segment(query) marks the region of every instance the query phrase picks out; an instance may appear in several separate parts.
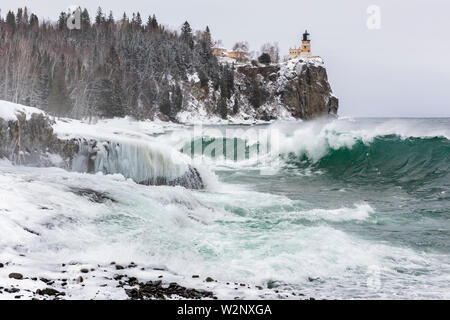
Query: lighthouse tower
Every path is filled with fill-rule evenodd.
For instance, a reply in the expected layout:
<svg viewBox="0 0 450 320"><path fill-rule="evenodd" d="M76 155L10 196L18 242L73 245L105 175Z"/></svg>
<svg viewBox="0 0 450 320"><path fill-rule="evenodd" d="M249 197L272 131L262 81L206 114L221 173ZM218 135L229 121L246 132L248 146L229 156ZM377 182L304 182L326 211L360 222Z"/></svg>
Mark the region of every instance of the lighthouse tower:
<svg viewBox="0 0 450 320"><path fill-rule="evenodd" d="M305 32L303 35L302 43L301 47L301 51L300 56L304 58L308 58L312 57L311 50L311 42L309 38L309 34L306 29Z"/></svg>

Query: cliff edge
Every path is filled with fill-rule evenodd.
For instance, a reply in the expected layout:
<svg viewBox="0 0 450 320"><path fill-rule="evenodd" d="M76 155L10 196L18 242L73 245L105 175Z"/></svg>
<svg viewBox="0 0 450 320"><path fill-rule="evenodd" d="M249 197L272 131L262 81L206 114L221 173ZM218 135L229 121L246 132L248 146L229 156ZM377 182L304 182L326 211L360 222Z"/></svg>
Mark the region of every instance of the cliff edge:
<svg viewBox="0 0 450 320"><path fill-rule="evenodd" d="M236 64L234 59L219 59L221 63L232 70L232 88L228 97L223 98L223 87L217 90L202 87L197 74L189 76L190 81L183 86L183 90L187 98L181 109L176 116L177 121L185 123L225 121L235 123L277 120L275 119L290 120L299 119L308 120L320 117L336 116L338 111L338 99L333 93L328 80L327 72L322 59L318 57L306 59L297 58L277 64L264 64L256 63Z"/></svg>

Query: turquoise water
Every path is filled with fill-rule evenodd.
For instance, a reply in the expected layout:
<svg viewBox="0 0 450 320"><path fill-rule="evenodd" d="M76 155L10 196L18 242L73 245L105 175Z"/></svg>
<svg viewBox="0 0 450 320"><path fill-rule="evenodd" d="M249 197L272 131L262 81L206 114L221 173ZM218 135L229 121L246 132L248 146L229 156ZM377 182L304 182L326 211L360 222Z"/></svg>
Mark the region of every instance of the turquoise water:
<svg viewBox="0 0 450 320"><path fill-rule="evenodd" d="M229 254L229 259L253 259L254 265L260 267L266 281L278 283L282 286L296 285L311 290L317 295L332 297L336 294L348 298L371 297L448 297L450 286L450 142L449 137L450 119L343 119L335 122L287 123L274 125L280 132L280 160L276 172L267 175L260 172L258 167L271 165L262 158L252 162L248 158L249 148L259 148L260 141L246 142L244 160L239 161L235 155L207 161L220 181L233 190L232 194L201 194L201 200L214 207L220 207L235 216L242 218L239 222L219 222L225 230L224 237L234 236L226 241L237 245ZM223 149L236 147L246 139L238 136L224 140L225 148L217 148L216 153L227 154ZM203 149L220 137L202 136ZM273 269L272 274L259 264L269 263ZM199 144L201 140L197 137L191 140L191 144ZM207 157L215 158L216 154L208 152ZM222 132L230 127L219 127ZM233 130L246 130L245 126Z"/></svg>
<svg viewBox="0 0 450 320"><path fill-rule="evenodd" d="M284 292L298 292L317 298L395 298L450 299L450 119L343 119L331 121L293 122L276 122L270 125L236 126L181 127L150 137L170 149L182 150L191 157L206 186L205 190L190 190L180 187L138 185L120 175L84 174L53 168L25 168L0 163L0 230L6 237L0 237L1 256L25 254L32 268L47 268L48 261L63 263L74 261L95 265L111 261L161 266L187 281L193 281L192 275L210 276L217 280L218 291L228 282L242 282ZM72 192L74 188L86 188L105 193L115 201L95 203ZM247 293L231 289L232 293L224 296L232 299L235 293L244 299ZM40 234L30 234L23 227Z"/></svg>

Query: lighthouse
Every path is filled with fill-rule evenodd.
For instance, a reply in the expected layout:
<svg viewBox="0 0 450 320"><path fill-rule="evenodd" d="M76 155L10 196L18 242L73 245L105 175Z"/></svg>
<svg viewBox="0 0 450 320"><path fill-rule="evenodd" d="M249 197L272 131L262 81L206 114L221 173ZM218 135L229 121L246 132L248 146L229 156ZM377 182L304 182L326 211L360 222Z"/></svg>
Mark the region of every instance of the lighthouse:
<svg viewBox="0 0 450 320"><path fill-rule="evenodd" d="M311 42L309 38L309 34L306 29L303 35L301 47L301 51L300 56L304 58L309 58L312 56L311 51Z"/></svg>
<svg viewBox="0 0 450 320"><path fill-rule="evenodd" d="M290 48L289 51L289 59L292 59L298 57L306 58L310 58L312 57L311 48L311 42L309 38L309 34L306 29L303 35L301 45L300 47L294 46L294 48Z"/></svg>

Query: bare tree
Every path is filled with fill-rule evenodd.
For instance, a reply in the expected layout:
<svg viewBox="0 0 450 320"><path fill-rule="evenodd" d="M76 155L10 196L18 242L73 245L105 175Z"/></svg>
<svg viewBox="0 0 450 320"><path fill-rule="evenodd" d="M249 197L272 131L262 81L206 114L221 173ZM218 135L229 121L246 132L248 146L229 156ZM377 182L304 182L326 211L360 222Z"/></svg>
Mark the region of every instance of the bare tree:
<svg viewBox="0 0 450 320"><path fill-rule="evenodd" d="M236 51L238 50L248 52L249 50L249 45L247 41L243 41L235 43L232 49L234 50L232 51Z"/></svg>

